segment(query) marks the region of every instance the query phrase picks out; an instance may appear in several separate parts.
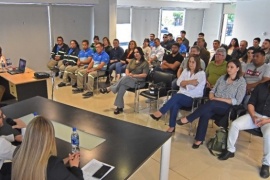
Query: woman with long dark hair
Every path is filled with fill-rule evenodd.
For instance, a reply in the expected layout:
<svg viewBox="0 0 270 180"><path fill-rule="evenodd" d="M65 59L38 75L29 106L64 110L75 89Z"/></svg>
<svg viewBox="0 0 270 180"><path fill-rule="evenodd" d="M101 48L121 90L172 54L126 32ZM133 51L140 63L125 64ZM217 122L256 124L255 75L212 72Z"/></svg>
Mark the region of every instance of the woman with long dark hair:
<svg viewBox="0 0 270 180"><path fill-rule="evenodd" d="M134 58L130 60L125 71L126 75L127 76L124 76L118 81L114 84L109 87L100 89L100 92L104 94L110 92L111 90L114 94L118 93L117 94L114 104L116 107L114 114L118 114L122 112L123 112L124 104L124 95L127 89L131 88L135 88L136 83L139 82L141 87L145 86L145 81L149 71L149 65L147 61L145 60L143 51L141 47L136 47L134 50Z"/></svg>
<svg viewBox="0 0 270 180"><path fill-rule="evenodd" d="M104 49L107 54L110 55L110 52L112 48L110 41L108 37L104 37L103 39Z"/></svg>
<svg viewBox="0 0 270 180"><path fill-rule="evenodd" d="M207 131L208 123L209 119L215 114L222 115L226 115L232 105L237 105L241 104L246 93L246 82L242 75L241 64L239 60L233 60L228 62L227 67L227 74L220 77L214 87L210 92L209 96L209 100L203 105L202 105L191 114L186 117L184 117L177 121L177 124L181 125L193 122L195 119L199 118L199 122L195 138L195 142L191 148L197 149L201 145L204 140Z"/></svg>
<svg viewBox="0 0 270 180"><path fill-rule="evenodd" d="M234 50L235 49L239 48L239 43L237 38L233 38L230 43L227 49L227 54L230 55L231 55Z"/></svg>

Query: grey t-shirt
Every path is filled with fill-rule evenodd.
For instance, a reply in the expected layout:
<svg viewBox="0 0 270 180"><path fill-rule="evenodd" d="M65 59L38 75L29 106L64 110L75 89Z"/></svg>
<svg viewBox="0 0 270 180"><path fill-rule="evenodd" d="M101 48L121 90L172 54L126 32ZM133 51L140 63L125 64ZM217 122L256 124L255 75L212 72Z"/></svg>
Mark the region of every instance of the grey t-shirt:
<svg viewBox="0 0 270 180"><path fill-rule="evenodd" d="M261 80L262 80L263 77L269 77L270 79L270 66L266 64L264 64L261 66L257 68L255 66L253 63L249 63L251 64L248 64L242 68L244 73L245 73L244 77L245 77L247 84L255 83Z"/></svg>
<svg viewBox="0 0 270 180"><path fill-rule="evenodd" d="M187 66L188 58L185 58L184 61L183 60L180 66L180 68L184 69L188 67ZM204 71L205 69L205 63L201 58L200 60L201 64L201 67Z"/></svg>

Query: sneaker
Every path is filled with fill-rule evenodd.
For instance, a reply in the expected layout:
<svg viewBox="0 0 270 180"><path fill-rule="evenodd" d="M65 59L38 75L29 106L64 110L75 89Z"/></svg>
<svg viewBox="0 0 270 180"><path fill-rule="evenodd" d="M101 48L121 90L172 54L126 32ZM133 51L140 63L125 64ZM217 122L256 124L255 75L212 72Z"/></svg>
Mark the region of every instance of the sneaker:
<svg viewBox="0 0 270 180"><path fill-rule="evenodd" d="M67 85L63 82L62 82L58 84L58 87L63 87Z"/></svg>
<svg viewBox="0 0 270 180"><path fill-rule="evenodd" d="M260 172L260 176L263 178L268 178L269 176L269 166L265 165L262 165Z"/></svg>
<svg viewBox="0 0 270 180"><path fill-rule="evenodd" d="M79 88L74 89L72 90L73 94L82 93L84 92L84 90Z"/></svg>
<svg viewBox="0 0 270 180"><path fill-rule="evenodd" d="M88 92L84 94L83 95L84 98L89 98L93 96L93 92Z"/></svg>

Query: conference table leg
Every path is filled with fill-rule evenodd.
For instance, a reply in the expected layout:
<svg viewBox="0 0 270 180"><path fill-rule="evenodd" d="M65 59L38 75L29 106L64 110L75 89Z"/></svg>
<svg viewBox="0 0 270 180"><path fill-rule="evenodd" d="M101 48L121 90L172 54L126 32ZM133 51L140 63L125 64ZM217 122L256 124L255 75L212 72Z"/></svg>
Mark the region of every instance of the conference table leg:
<svg viewBox="0 0 270 180"><path fill-rule="evenodd" d="M160 180L168 180L169 174L170 155L171 147L171 138L169 138L163 145L161 148L161 154L160 171Z"/></svg>

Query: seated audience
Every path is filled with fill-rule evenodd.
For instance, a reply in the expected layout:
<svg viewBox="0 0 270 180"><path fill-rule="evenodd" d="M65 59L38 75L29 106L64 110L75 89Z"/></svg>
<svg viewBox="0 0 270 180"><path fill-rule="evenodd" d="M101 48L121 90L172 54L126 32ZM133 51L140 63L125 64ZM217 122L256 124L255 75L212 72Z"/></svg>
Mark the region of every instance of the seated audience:
<svg viewBox="0 0 270 180"><path fill-rule="evenodd" d="M229 55L232 55L233 51L239 48L239 43L237 38L232 38L232 39L228 47L228 48L227 52L228 50L227 54Z"/></svg>
<svg viewBox="0 0 270 180"><path fill-rule="evenodd" d="M264 146L263 151L262 167L261 165L260 176L263 178L269 178L270 154L270 143L269 139L270 135L270 112L269 95L270 80L257 86L252 93L248 103L248 113L240 117L232 122L228 135L227 144L227 151L223 152L217 159L224 160L234 157L236 149L235 145L239 134L239 131L244 130L261 128L260 129L263 135L263 144Z"/></svg>
<svg viewBox="0 0 270 180"><path fill-rule="evenodd" d="M144 53L144 57L146 60L150 58L151 50L150 43L149 45L150 42L148 38L147 38L145 39L144 40L143 47L142 48Z"/></svg>
<svg viewBox="0 0 270 180"><path fill-rule="evenodd" d="M104 51L104 47L102 43L100 43L100 42L96 44L96 54L95 52L92 56L92 59L87 68L85 69L83 69L78 72L77 81L77 88L72 90L74 94L75 93L80 93L84 92L84 82L86 83L85 88L86 86L87 91L84 95L83 93L83 98L89 98L93 96L94 85L94 81L97 76L105 75L106 73L107 65L109 62L109 55ZM87 77L87 81L86 79Z"/></svg>
<svg viewBox="0 0 270 180"><path fill-rule="evenodd" d="M67 54L64 56L63 65L60 66L60 71L63 72L63 82L59 83L58 86L58 87L62 87L67 85L65 84L69 84L69 79L68 77L69 73L75 73L75 72L77 69L78 56L80 52L80 50L78 42L76 40L72 40L71 42L70 40L70 48Z"/></svg>
<svg viewBox="0 0 270 180"><path fill-rule="evenodd" d="M77 64L67 66L64 73L63 78L63 82L61 82L58 86L58 87L62 87L67 85L69 80L68 81L69 77L71 80L70 84L75 88L77 87L77 76L79 71L85 69L91 61L93 53L93 51L90 47L89 49L89 41L87 40L83 40L82 43L82 50L79 52L78 57Z"/></svg>
<svg viewBox="0 0 270 180"><path fill-rule="evenodd" d="M110 52L112 48L110 41L108 38L109 37L104 37L103 40L104 49L107 54L110 55Z"/></svg>
<svg viewBox="0 0 270 180"><path fill-rule="evenodd" d="M186 47L187 49L187 53L189 50L189 41L186 37L186 31L182 30L180 33L180 35L182 39L183 43Z"/></svg>
<svg viewBox="0 0 270 180"><path fill-rule="evenodd" d="M269 63L270 61L270 39L265 39L262 45L261 49L265 51L265 63Z"/></svg>
<svg viewBox="0 0 270 180"><path fill-rule="evenodd" d="M172 46L171 54L165 55L164 54L163 60L160 66L156 67L155 67L154 71L161 71L167 73L173 74L176 75L177 71L177 70L182 62L184 58L180 55L179 50L179 45L178 43L174 43Z"/></svg>
<svg viewBox="0 0 270 180"><path fill-rule="evenodd" d="M179 45L180 46L179 51L180 54L184 57L186 57L187 49L185 45L184 46L183 41L181 37L177 37L176 41Z"/></svg>
<svg viewBox="0 0 270 180"><path fill-rule="evenodd" d="M201 38L205 40L204 35L205 37L205 34L201 32L201 33L198 34L198 38ZM207 43L204 41L203 47L206 49L207 47ZM199 47L198 42L199 41L195 41L193 45L193 46L198 45Z"/></svg>
<svg viewBox="0 0 270 180"><path fill-rule="evenodd" d="M136 83L140 81L140 87L144 87L145 85L145 81L149 71L149 65L145 59L144 60L144 55L143 51L141 47L136 47L134 51L135 58L131 60L126 69L126 76L124 76L118 81L114 84L109 87L100 89L100 92L104 94L110 92L111 90L114 94L118 93L117 94L114 104L117 108L115 109L114 114L118 114L123 112L124 104L124 95L127 89L131 88L135 88Z"/></svg>
<svg viewBox="0 0 270 180"><path fill-rule="evenodd" d="M95 50L97 43L99 43L99 36L95 35L93 39L94 42L92 43L90 47L93 51L94 52L96 52L96 48Z"/></svg>
<svg viewBox="0 0 270 180"><path fill-rule="evenodd" d="M244 72L246 68L247 64L248 64L252 63L253 59L253 54L254 50L252 48L248 48L247 54L243 56L243 57L238 60L240 60L243 71Z"/></svg>
<svg viewBox="0 0 270 180"><path fill-rule="evenodd" d="M118 62L116 63L116 67L115 72L116 70L116 76L115 81L118 81L120 78L122 73L124 73L126 68L128 64L134 57L134 50L137 46L137 45L136 41L132 40L129 42L128 49L126 49L122 57L121 58L120 62Z"/></svg>
<svg viewBox="0 0 270 180"><path fill-rule="evenodd" d="M172 33L168 33L168 40L170 44L170 46L173 46L171 45L175 43L175 41L173 37Z"/></svg>
<svg viewBox="0 0 270 180"><path fill-rule="evenodd" d="M188 61L189 57L188 57L186 58L185 58L178 69L177 74L177 78L175 79L173 80L172 85L172 89L174 90L178 90L179 88L179 86L177 86L177 79L178 77L179 78L184 69L187 68ZM190 56L200 55L200 48L198 46L194 46L192 47L191 47L189 55ZM204 69L205 71L205 64L203 60L201 58L200 60L200 65L203 71Z"/></svg>
<svg viewBox="0 0 270 180"><path fill-rule="evenodd" d="M210 52L206 50L205 46L204 48L205 40L204 38L198 38L197 41L197 43L200 48L200 57L205 63L205 64L207 68L210 58Z"/></svg>
<svg viewBox="0 0 270 180"><path fill-rule="evenodd" d="M169 50L170 52L171 48L171 44L168 39L168 35L166 34L164 34L163 37L163 41L161 42L161 46L167 50Z"/></svg>
<svg viewBox="0 0 270 180"><path fill-rule="evenodd" d="M10 180L11 178L11 166L12 166L11 162L4 162L7 161L11 161L13 157L14 152L16 148L16 146L13 146L10 141L10 139L5 136L0 136L0 175L0 179L3 180ZM25 123L18 119L14 119L14 120L16 123L16 125L11 128L22 129L26 127ZM3 125L4 116L5 115L1 114L0 119L0 125Z"/></svg>
<svg viewBox="0 0 270 180"><path fill-rule="evenodd" d="M154 113L149 115L153 118L153 119L158 120L168 111L170 110L170 114L169 129L166 131L171 133L176 131L175 130L176 120L178 112L181 107L191 107L193 102L193 98L200 97L204 96L203 95L204 89L206 82L206 78L205 73L200 66L200 59L199 55L195 55L197 56L190 56L188 60L188 66L184 70L180 76L177 81L177 85L181 88L180 89L177 94L174 95L163 105L164 106Z"/></svg>
<svg viewBox="0 0 270 180"><path fill-rule="evenodd" d="M258 37L257 37L253 39L253 46L249 47L255 51L256 50L260 50L261 49L260 45L261 39Z"/></svg>
<svg viewBox="0 0 270 180"><path fill-rule="evenodd" d="M55 133L53 125L51 121L47 120L40 116L33 119L27 126L24 138L22 143L20 147L15 154L12 163L12 180L44 180L48 179L67 180L83 180L83 174L80 168L79 169L80 156L78 153L74 154L69 154L69 157L64 160L57 157L56 142L55 137ZM66 166L68 162L70 166L69 170Z"/></svg>
<svg viewBox="0 0 270 180"><path fill-rule="evenodd" d="M159 66L161 63L162 62L165 51L163 47L160 45L160 41L159 38L155 38L154 43L155 41L155 46L153 47L152 48L151 54L149 60L148 58L148 63L154 67Z"/></svg>
<svg viewBox="0 0 270 180"><path fill-rule="evenodd" d="M199 118L199 121L195 138L195 142L191 148L197 149L204 141L207 130L209 120L213 115L217 114L222 116L227 114L232 105L240 105L245 95L246 83L244 78L242 77L241 64L238 60L233 60L227 63L227 73L219 78L213 89L211 91L209 95L209 100L204 104L200 106L191 114L186 117L184 117L177 121L177 124L181 125L193 122L195 119Z"/></svg>
<svg viewBox="0 0 270 180"><path fill-rule="evenodd" d="M63 60L65 55L68 51L69 49L68 45L64 43L64 39L60 36L58 37L57 38L57 44L55 44L51 53L51 59L48 63L47 66L50 70L57 71L59 71L55 68L57 65L58 69L63 65Z"/></svg>
<svg viewBox="0 0 270 180"><path fill-rule="evenodd" d="M123 56L124 52L123 48L119 46L119 41L118 39L114 39L113 42L113 47L111 51L110 52L110 61L108 65L109 70L108 74L109 74L107 79L106 82L109 82L109 79L112 73L112 71L116 69L116 63L120 61Z"/></svg>
<svg viewBox="0 0 270 180"><path fill-rule="evenodd" d="M150 39L149 45L150 43L150 47L154 47L155 45L154 41L155 39L155 34L151 33L150 36L149 40Z"/></svg>
<svg viewBox="0 0 270 180"><path fill-rule="evenodd" d="M227 62L225 61L226 55L226 50L223 48L218 48L215 55L215 61L211 61L206 69L207 84L207 88L212 89L216 83L216 82L222 75L226 74L227 70L226 72Z"/></svg>
<svg viewBox="0 0 270 180"><path fill-rule="evenodd" d="M208 52L210 52L210 61L214 60L214 56L216 53L216 51L219 47L220 49L220 41L218 40L214 40L213 43L213 49L212 49Z"/></svg>
<svg viewBox="0 0 270 180"><path fill-rule="evenodd" d="M247 53L247 49L248 43L246 40L242 40L240 43L240 47L236 49L234 49L232 54L231 55L232 59L238 59L238 60L242 57Z"/></svg>

